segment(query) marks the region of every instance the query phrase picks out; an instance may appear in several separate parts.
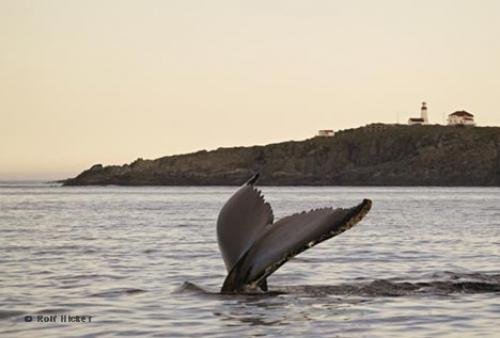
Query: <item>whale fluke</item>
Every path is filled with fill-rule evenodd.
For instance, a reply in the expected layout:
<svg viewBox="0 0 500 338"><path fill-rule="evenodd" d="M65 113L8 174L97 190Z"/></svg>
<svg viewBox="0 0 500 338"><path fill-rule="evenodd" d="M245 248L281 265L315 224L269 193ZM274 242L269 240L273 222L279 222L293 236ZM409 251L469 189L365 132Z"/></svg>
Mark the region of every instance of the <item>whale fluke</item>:
<svg viewBox="0 0 500 338"><path fill-rule="evenodd" d="M253 187L258 178L258 173L248 181L233 194L220 211L217 223L218 242L228 273L220 292L229 293L267 291L267 285L266 278L291 258L317 244L341 233L349 229L361 220L371 208L371 201L367 199L363 200L359 205L349 209L322 208L300 213L285 217L273 223L274 219L271 207L264 199L260 191Z"/></svg>

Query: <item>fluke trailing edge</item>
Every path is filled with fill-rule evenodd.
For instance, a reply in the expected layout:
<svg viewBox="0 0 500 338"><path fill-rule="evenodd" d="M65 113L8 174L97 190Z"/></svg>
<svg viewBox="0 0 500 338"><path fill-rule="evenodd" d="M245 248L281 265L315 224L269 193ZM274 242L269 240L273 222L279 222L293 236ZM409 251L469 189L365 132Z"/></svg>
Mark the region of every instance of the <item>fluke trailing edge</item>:
<svg viewBox="0 0 500 338"><path fill-rule="evenodd" d="M219 213L217 224L218 242L228 273L221 290L225 293L239 293L261 291L267 291L267 285L266 278L291 258L311 247L343 232L352 227L362 219L371 208L371 201L367 199L363 200L359 205L349 209L343 209L323 208L295 214L283 218L275 222L271 207L264 199L259 190L255 189L254 185L258 178L258 173L230 197Z"/></svg>

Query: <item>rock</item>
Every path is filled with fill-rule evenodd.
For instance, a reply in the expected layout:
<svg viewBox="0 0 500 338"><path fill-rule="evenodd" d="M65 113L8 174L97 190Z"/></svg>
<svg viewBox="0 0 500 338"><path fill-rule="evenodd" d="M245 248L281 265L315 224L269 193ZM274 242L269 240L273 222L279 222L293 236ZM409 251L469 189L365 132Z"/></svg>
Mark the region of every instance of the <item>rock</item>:
<svg viewBox="0 0 500 338"><path fill-rule="evenodd" d="M340 131L333 137L317 137L299 142L293 141L262 146L223 148L211 151L203 150L195 153L163 157L155 160L138 159L129 165L109 166L95 165L74 178L63 181L67 185L240 185L256 172L261 174L260 185L353 185L374 186L378 185L466 186L500 186L500 127L484 127L462 128L433 125L424 126L382 125L378 124L359 128Z"/></svg>
<svg viewBox="0 0 500 338"><path fill-rule="evenodd" d="M103 165L101 164L96 164L92 166L89 170L89 171L94 172L98 171L103 169Z"/></svg>

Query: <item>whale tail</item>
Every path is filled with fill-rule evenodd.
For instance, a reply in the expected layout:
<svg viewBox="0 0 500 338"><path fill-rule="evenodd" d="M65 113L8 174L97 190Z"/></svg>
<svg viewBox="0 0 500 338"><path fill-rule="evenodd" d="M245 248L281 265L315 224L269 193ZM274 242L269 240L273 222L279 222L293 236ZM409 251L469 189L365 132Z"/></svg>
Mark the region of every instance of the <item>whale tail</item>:
<svg viewBox="0 0 500 338"><path fill-rule="evenodd" d="M365 199L357 206L348 209L336 208L323 208L295 214L283 218L275 222L271 207L264 199L260 191L253 187L258 178L258 173L235 192L222 208L217 221L217 232L219 245L228 273L221 290L226 293L239 292L268 291L266 278L290 259L311 247L316 245L349 229L361 220L371 208L371 200Z"/></svg>

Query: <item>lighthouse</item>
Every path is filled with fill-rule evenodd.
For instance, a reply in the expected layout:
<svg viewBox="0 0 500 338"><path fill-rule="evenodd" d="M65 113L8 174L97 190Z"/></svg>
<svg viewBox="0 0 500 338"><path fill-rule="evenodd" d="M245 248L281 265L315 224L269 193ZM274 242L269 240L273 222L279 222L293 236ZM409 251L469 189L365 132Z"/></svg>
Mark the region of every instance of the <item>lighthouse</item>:
<svg viewBox="0 0 500 338"><path fill-rule="evenodd" d="M421 119L423 120L423 124L428 124L428 116L426 102L422 102L421 113Z"/></svg>
<svg viewBox="0 0 500 338"><path fill-rule="evenodd" d="M428 117L426 102L422 102L421 110L421 114L420 117L410 118L408 120L408 125L424 125L429 124Z"/></svg>

